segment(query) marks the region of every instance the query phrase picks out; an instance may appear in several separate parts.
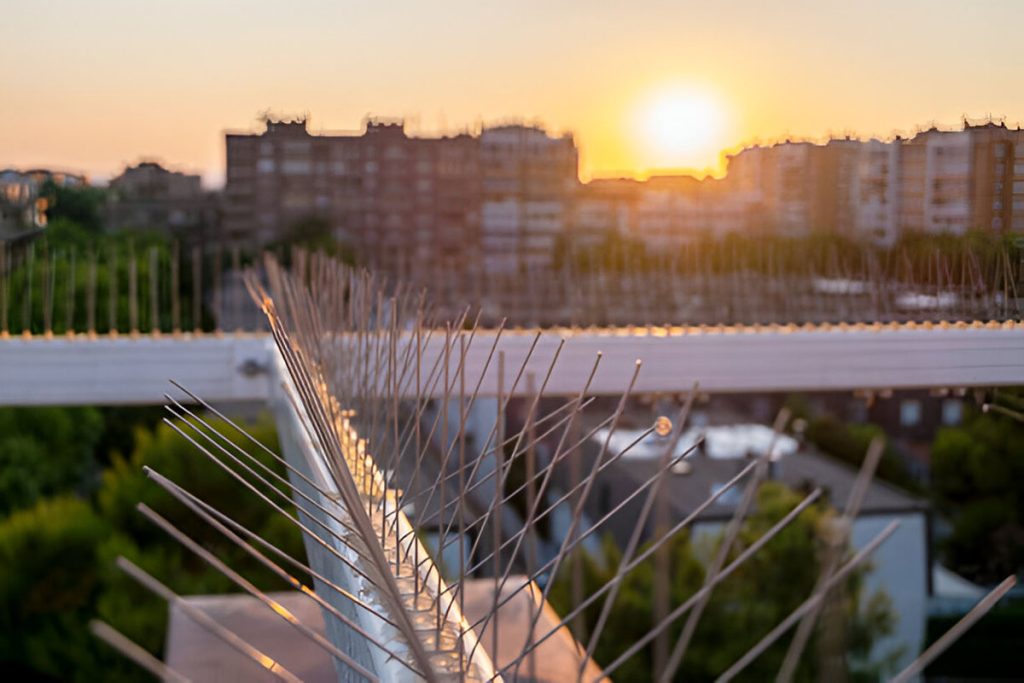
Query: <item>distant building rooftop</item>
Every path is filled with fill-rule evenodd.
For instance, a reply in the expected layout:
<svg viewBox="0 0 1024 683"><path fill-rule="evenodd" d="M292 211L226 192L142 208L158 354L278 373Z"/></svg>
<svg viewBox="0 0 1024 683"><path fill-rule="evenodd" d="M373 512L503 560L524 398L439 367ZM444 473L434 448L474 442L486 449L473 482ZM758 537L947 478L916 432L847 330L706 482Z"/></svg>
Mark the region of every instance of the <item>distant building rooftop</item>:
<svg viewBox="0 0 1024 683"><path fill-rule="evenodd" d="M682 463L674 468L666 485L671 492L672 505L678 515L690 514L693 508L736 475L754 457L763 454L773 442L773 433L770 427L755 423L692 428L684 432L673 454L679 456L693 446L703 433L704 443ZM845 463L824 455L804 449L790 436L781 433L774 441L769 478L797 490L820 486L833 506L841 509L851 494L858 471ZM604 481L614 488L623 487L611 495L616 500L623 498L641 482L654 475L669 438L652 434L629 451ZM876 478L870 486L861 509L861 515L921 512L928 509L927 502ZM742 485L735 487L703 515L702 519L711 520L730 516L742 490ZM643 430L618 430L608 451L616 452L637 438ZM591 438L596 439L604 432L599 432Z"/></svg>

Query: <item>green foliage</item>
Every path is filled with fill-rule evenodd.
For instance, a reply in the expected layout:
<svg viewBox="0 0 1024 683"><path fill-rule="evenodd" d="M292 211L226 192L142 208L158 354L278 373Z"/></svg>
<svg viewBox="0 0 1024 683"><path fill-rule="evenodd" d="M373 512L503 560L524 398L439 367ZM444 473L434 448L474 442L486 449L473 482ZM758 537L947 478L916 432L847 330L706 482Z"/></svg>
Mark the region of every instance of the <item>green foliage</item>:
<svg viewBox="0 0 1024 683"><path fill-rule="evenodd" d="M28 331L40 335L48 330L56 334L89 331L90 322L97 333L132 331L134 307L137 331L172 330L175 308L182 329L212 328L210 312L201 307L199 320L194 319L195 274L192 261L184 258L166 236L155 233L138 232L96 235L65 219L59 219L47 228L45 237L11 253L9 262L11 266L0 289L0 295L6 299L6 305L0 307L8 316L0 325L14 335ZM199 262L198 280L202 288L212 281L216 270L212 259ZM177 293L173 289L172 262L178 258ZM157 305L155 312L152 306L154 293Z"/></svg>
<svg viewBox="0 0 1024 683"><path fill-rule="evenodd" d="M168 414L163 406L154 405L152 406L110 406L99 408L105 424L101 437L95 448L95 458L104 467L111 464L115 456L126 457L135 451L136 439L140 434L146 434L154 430Z"/></svg>
<svg viewBox="0 0 1024 683"><path fill-rule="evenodd" d="M1021 668L1020 661L1021 653L1024 649L1024 608L1018 603L995 608L975 624L925 670L926 680L979 680L1006 681L1019 679ZM941 617L932 617L927 621L926 642L932 643L947 632L960 619L958 615Z"/></svg>
<svg viewBox="0 0 1024 683"><path fill-rule="evenodd" d="M24 407L20 408L0 408L0 516L14 510L31 506L40 498L75 489L86 490L96 466L93 453L103 431L102 414L95 408Z"/></svg>
<svg viewBox="0 0 1024 683"><path fill-rule="evenodd" d="M818 575L823 549L821 532L834 516L821 504L807 508L798 518L714 590L676 679L690 681L713 680L810 595ZM859 574L849 581L843 593L835 598L843 616L840 636L845 644L845 662L854 680L874 680L880 671L865 661L875 641L891 631L893 623L886 596L876 593L860 607L861 582ZM595 653L597 663L607 665L653 627L652 600L655 561L652 557L625 576L614 610L602 634ZM672 609L689 599L704 583L704 565L699 558L710 554L711 548L682 534L668 543ZM620 557L615 545L607 538L600 557L594 558L582 552L566 564L551 591L552 606L563 615L571 609L571 561L582 561L585 595L590 595L615 575ZM801 496L777 483L765 483L758 492L756 511L745 521L733 557L758 538L798 503ZM789 641L784 639L765 652L740 677L747 681L771 680L780 667ZM653 651L650 645L628 661L612 676L619 680L652 680ZM818 644L812 639L797 675L799 680L816 680L817 664L813 655ZM591 633L603 605L602 597L585 610L586 633ZM669 630L668 643L675 643L686 620L683 616Z"/></svg>
<svg viewBox="0 0 1024 683"><path fill-rule="evenodd" d="M924 286L961 284L975 287L979 278L991 285L996 274L1009 272L1009 281L1020 281L1020 247L1011 236L980 230L961 235L904 234L898 243L887 249L856 241L833 231L821 231L798 237L784 237L767 233L731 233L720 239L698 232L683 246L654 251L640 238L626 236L614 231L598 237L593 243L575 243L572 238L574 231L571 227L556 243L553 256L556 265L571 264L577 269L616 271L662 267L671 263L685 272L709 274L719 274L735 272L816 276L826 273L871 273L875 276L903 279ZM937 267L937 258L946 264L941 268Z"/></svg>
<svg viewBox="0 0 1024 683"><path fill-rule="evenodd" d="M103 590L100 574L99 549L111 533L111 526L99 517L86 502L69 497L40 501L35 507L13 513L0 524L0 629L0 659L6 671L20 672L20 676L56 680L91 680L83 672L101 673L113 659L100 652L83 626L92 612L93 605Z"/></svg>
<svg viewBox="0 0 1024 683"><path fill-rule="evenodd" d="M936 509L953 520L953 530L945 545L946 559L951 568L964 576L983 583L995 582L1024 569L1024 426L1007 416L971 413L961 427L940 429L932 445L931 475Z"/></svg>
<svg viewBox="0 0 1024 683"><path fill-rule="evenodd" d="M94 234L102 232L102 220L101 213L106 195L105 190L93 186L77 187L62 187L48 180L40 190L40 195L47 198L49 203L47 215L49 221L66 220L77 224L84 230Z"/></svg>
<svg viewBox="0 0 1024 683"><path fill-rule="evenodd" d="M133 436L134 448L127 458L114 453L95 494L95 504L68 497L41 501L0 521L0 598L0 662L25 678L49 677L66 680L148 680L147 676L94 638L87 630L88 619L99 617L157 655L162 652L167 618L167 606L114 567L114 559L122 554L183 595L237 591L237 587L136 512L136 503L145 503L262 588L283 589L285 585L149 480L142 468L147 465L228 514L242 524L294 556L304 557L298 530L249 493L166 424L153 431L139 428ZM280 467L267 455L223 423L211 419L219 431L280 474ZM250 427L250 433L273 450L277 446L272 423L264 420Z"/></svg>
<svg viewBox="0 0 1024 683"><path fill-rule="evenodd" d="M812 418L808 423L805 435L807 439L823 452L859 468L867 452L868 446L875 437L884 436L882 428L874 424L845 423L832 415L828 414ZM911 491L917 491L921 488L909 474L892 445L887 444L877 470L877 477Z"/></svg>
<svg viewBox="0 0 1024 683"><path fill-rule="evenodd" d="M86 250L103 238L69 219L61 217L50 219L46 228L45 237L47 242L57 247L68 249Z"/></svg>
<svg viewBox="0 0 1024 683"><path fill-rule="evenodd" d="M311 252L317 252L334 258L353 266L357 261L357 255L352 246L336 238L328 221L324 217L310 216L291 225L284 236L279 240L267 246L267 251L274 252L286 267L292 264L292 250L298 248Z"/></svg>

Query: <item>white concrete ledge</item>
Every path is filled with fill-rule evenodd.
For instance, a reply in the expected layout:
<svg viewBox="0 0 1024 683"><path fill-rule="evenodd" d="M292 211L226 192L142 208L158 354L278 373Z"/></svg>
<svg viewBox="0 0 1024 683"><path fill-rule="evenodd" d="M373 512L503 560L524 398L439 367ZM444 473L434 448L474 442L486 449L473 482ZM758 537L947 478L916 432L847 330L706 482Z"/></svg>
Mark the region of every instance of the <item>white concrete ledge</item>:
<svg viewBox="0 0 1024 683"><path fill-rule="evenodd" d="M270 342L264 335L143 336L133 337L124 335L116 337L96 337L12 338L0 340L0 405L96 405L163 404L165 392L180 398L181 394L169 382L173 378L209 402L247 401L265 402L268 397Z"/></svg>
<svg viewBox="0 0 1024 683"><path fill-rule="evenodd" d="M1024 385L1024 325L1009 324L960 327L860 326L821 328L715 328L671 334L664 330L545 330L528 367L540 384L560 339L567 340L548 387L549 395L567 395L579 391L599 350L604 356L591 388L593 394L615 395L625 390L637 359L643 359L636 392L686 391L696 380L708 393L818 391ZM21 338L0 339L0 405L159 404L175 379L208 401L267 401L271 341L262 335ZM525 331L505 331L498 348L506 353L506 392L536 333ZM491 331L479 331L467 354L467 377L471 388L482 371L494 337ZM443 345L442 337L435 334L423 357L424 377ZM481 386L482 395L494 394L497 389L497 362L494 358ZM459 363L457 344L451 355L452 374ZM525 395L527 384L522 380L516 392Z"/></svg>
<svg viewBox="0 0 1024 683"><path fill-rule="evenodd" d="M528 366L539 385L561 337L567 341L549 383L549 393L564 394L579 391L599 351L604 355L591 387L592 394L618 394L625 390L637 359L643 361L635 391L642 392L686 391L696 381L708 393L814 391L1007 386L1024 384L1024 327L1019 325L994 327L940 328L903 327L872 329L762 329L756 332L738 328L661 336L643 330L643 335L607 334L599 331L545 332ZM533 333L522 332L504 335L500 348L506 352L506 392L532 340ZM479 334L467 359L468 377L478 377L492 338ZM493 362L480 391L491 394L496 390L497 372ZM523 382L516 393L526 393Z"/></svg>

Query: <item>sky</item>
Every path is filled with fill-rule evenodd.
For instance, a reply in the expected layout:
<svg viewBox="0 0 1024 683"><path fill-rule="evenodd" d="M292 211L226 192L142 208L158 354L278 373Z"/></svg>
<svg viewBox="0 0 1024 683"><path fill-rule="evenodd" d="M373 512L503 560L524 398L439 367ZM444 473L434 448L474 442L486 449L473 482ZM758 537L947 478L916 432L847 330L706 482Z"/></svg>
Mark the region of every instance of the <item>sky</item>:
<svg viewBox="0 0 1024 683"><path fill-rule="evenodd" d="M832 134L885 137L931 123L956 126L962 115L1005 117L1009 124L1024 122L1024 0L733 0L533 1L498 2L290 0L23 0L3 7L0 33L0 167L46 166L81 171L100 181L143 158L156 158L177 169L202 173L210 186L223 181L225 130L258 130L260 113L309 114L311 130L359 130L366 115L404 117L411 133L430 135L511 120L540 121L551 130L576 134L583 179L681 170L722 174L724 150L791 137L820 139Z"/></svg>

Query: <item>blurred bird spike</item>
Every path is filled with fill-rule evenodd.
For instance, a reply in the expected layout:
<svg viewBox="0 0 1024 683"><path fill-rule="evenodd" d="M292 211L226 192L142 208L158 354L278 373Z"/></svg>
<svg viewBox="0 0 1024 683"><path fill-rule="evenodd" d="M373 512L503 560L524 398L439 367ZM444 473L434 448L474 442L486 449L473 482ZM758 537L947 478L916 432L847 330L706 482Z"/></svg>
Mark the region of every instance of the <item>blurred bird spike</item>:
<svg viewBox="0 0 1024 683"><path fill-rule="evenodd" d="M713 590L821 497L817 488L746 548L733 548L775 447L770 447L676 523L666 518L664 481L698 446L677 450L697 386L674 420L662 416L626 445L612 443L642 364L638 361L611 415L588 417L589 430L579 439L584 413L600 405L586 394L602 360L599 353L575 396L552 408L544 388L560 364L561 343L545 359L539 333L513 364L500 344L504 327L478 335L480 316L466 308L447 321L429 304L425 293L322 256L295 250L289 270L268 254L260 271L248 269L243 284L266 315L278 354L282 399L275 406L279 424L295 426L281 457L182 385L174 387L222 421L214 423L168 395L169 425L249 492L301 531L309 560L294 558L149 467L146 474L186 508L322 609L327 628L322 636L160 515L141 505L143 515L333 656L344 680L515 680L524 665L535 676L539 649L556 633L567 634L583 612L603 598L596 627L576 652L576 680L603 680L656 640L663 643L683 614L690 614L670 653L664 649L660 680L673 678ZM743 494L699 590L680 606L660 612L648 632L602 670L591 660L613 611L623 579L664 548L723 495L742 484ZM831 542L835 545L809 599L721 676L731 679L792 626L799 626L778 679L791 680L825 597L896 530L893 523L847 561L848 533L881 457L883 442L873 442ZM652 475L595 521L585 515L598 476L654 432L667 447ZM590 537L607 531L612 520L633 530L612 577L585 597L576 559ZM278 661L256 649L123 558L117 564L146 587L181 606L200 625L281 679L296 680ZM560 622L540 626L541 608L567 559L573 606ZM143 667L169 680L185 680L110 628L97 623L94 633ZM499 640L501 608L520 597L529 603L527 638L520 646ZM912 675L958 637L1009 589L1009 579L902 675ZM470 624L463 610L467 580L486 576L495 582L486 612ZM472 413L489 372L498 410L483 410L494 422L469 434ZM538 539L559 510L568 511L567 531L539 557ZM505 417L521 383L526 385L519 431L507 435ZM471 376L466 353L480 340L489 347L484 365ZM581 448L604 428L600 451L585 468ZM315 580L311 589L250 542ZM573 473L566 483L553 475L566 462ZM789 415L784 410L775 422L775 434L784 431ZM263 455L285 468L285 477L264 463ZM640 551L653 512L656 530ZM458 562L443 560L454 543ZM433 555L422 544L433 533ZM642 513L627 512L642 497ZM550 437L554 449L537 448Z"/></svg>

